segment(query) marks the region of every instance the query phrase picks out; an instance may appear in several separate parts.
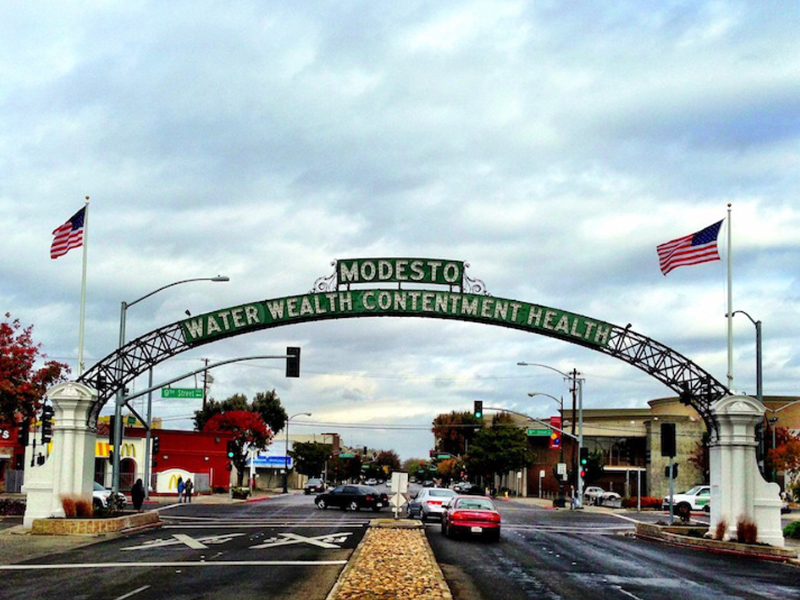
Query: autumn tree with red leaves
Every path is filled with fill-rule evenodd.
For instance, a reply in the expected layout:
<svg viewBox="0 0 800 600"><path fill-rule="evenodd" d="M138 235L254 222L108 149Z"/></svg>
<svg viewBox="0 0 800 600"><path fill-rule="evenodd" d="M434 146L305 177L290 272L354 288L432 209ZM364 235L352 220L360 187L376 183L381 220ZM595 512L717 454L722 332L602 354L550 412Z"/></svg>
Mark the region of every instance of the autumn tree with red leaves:
<svg viewBox="0 0 800 600"><path fill-rule="evenodd" d="M67 365L56 361L48 360L37 369L36 364L47 358L41 350L41 344L35 344L33 340L33 325L23 329L18 319L11 320L11 314L5 313L5 320L0 325L0 423L13 423L34 418L39 409L46 391L50 387L65 380L70 370Z"/></svg>
<svg viewBox="0 0 800 600"><path fill-rule="evenodd" d="M235 410L216 414L206 422L203 428L203 432L228 432L233 434L234 454L231 461L237 470L237 486L242 487L249 448L263 450L272 442L273 432L264 422L262 417L257 413L244 410Z"/></svg>

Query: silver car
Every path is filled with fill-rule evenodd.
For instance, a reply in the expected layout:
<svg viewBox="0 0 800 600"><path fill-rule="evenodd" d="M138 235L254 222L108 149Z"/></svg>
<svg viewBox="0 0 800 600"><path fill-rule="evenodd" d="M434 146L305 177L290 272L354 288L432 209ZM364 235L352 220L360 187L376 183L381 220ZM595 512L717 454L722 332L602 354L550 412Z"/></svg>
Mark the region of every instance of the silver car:
<svg viewBox="0 0 800 600"><path fill-rule="evenodd" d="M408 504L407 511L409 518L419 518L423 521L430 518L434 518L440 521L443 510L443 504L458 494L453 490L442 488L423 488L418 493Z"/></svg>

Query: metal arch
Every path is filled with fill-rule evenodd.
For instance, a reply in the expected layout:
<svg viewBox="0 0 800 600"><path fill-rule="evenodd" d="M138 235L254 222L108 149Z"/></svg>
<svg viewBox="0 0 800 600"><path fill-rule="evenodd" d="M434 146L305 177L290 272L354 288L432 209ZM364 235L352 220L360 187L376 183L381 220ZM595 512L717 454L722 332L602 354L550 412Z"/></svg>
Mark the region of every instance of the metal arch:
<svg viewBox="0 0 800 600"><path fill-rule="evenodd" d="M657 341L633 331L629 327L623 328L613 325L608 347L595 349L631 364L660 381L677 393L682 403L690 405L697 411L712 434L718 433L717 424L711 413L711 405L717 400L730 393L728 388L688 358Z"/></svg>
<svg viewBox="0 0 800 600"><path fill-rule="evenodd" d="M91 427L96 425L100 412L108 400L113 397L117 390L159 363L190 348L186 343L179 323L176 322L148 333L129 342L104 358L82 374L77 380L96 389L98 393L98 399L89 412L88 423Z"/></svg>
<svg viewBox="0 0 800 600"><path fill-rule="evenodd" d="M633 331L628 327L622 328L612 324L608 347L586 345L544 332L535 332L541 335L550 336L606 354L630 364L665 384L679 395L681 402L692 406L702 418L712 434L717 433L717 425L711 413L712 403L730 392L725 386L689 359L661 343ZM220 338L190 345L185 340L179 321L150 332L128 343L104 358L81 376L78 380L98 390L98 400L89 412L89 424L94 427L102 408L118 389L159 363L182 352L216 340ZM334 318L355 318L389 316L408 316L420 318L445 318L434 315L402 315L385 313L380 314L344 316L340 315ZM315 316L296 320L292 324L326 319ZM291 323L270 324L250 331L288 325ZM461 317L457 320L480 322L476 319ZM495 324L499 326L514 326Z"/></svg>

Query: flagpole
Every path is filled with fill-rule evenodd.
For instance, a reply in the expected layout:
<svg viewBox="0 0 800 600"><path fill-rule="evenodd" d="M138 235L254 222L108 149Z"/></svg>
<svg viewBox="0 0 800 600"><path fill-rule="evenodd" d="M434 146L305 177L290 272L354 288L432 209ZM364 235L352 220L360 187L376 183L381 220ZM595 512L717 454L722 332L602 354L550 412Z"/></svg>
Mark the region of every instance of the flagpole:
<svg viewBox="0 0 800 600"><path fill-rule="evenodd" d="M731 205L729 202L728 207L728 229L727 233L728 237L727 244L727 307L727 333L728 355L728 367L727 380L729 389L733 394L733 351L732 334L733 330L732 321L733 317L732 298L732 238L731 215Z"/></svg>
<svg viewBox="0 0 800 600"><path fill-rule="evenodd" d="M89 204L90 197L86 195L83 230L83 246L82 275L79 328L78 355L78 377L82 376L84 369L83 351L84 349L84 332L85 314L86 292L87 266L88 238Z"/></svg>

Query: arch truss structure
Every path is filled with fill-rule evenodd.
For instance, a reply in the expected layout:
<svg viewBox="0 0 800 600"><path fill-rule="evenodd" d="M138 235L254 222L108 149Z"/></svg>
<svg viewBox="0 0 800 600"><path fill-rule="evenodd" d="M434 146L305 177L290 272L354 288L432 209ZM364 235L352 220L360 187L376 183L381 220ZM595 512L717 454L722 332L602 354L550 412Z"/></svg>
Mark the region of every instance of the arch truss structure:
<svg viewBox="0 0 800 600"><path fill-rule="evenodd" d="M333 261L334 275L317 279L310 293L258 301L190 317L154 330L127 343L101 360L78 379L98 390L98 399L89 414L90 425L95 423L103 406L121 388L156 365L182 352L229 337L292 324L323 320L371 317L410 317L460 320L517 329L551 337L589 348L633 365L672 389L684 403L692 406L703 419L712 434L718 432L710 405L730 392L724 385L688 358L659 342L625 327L558 309L490 295L483 281L466 276L467 263L447 260L386 258L382 259L349 259Z"/></svg>

